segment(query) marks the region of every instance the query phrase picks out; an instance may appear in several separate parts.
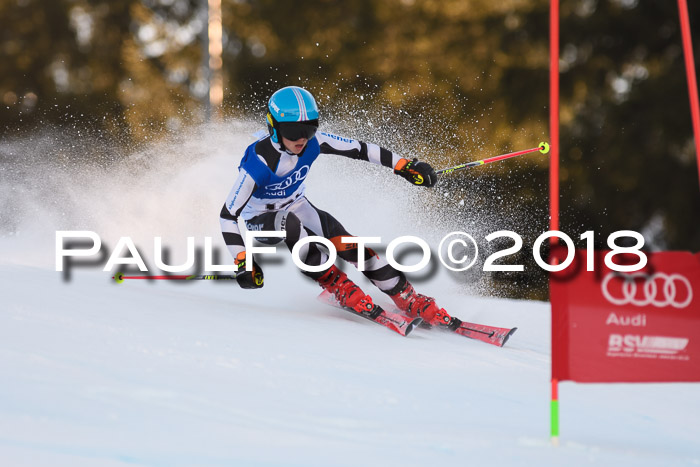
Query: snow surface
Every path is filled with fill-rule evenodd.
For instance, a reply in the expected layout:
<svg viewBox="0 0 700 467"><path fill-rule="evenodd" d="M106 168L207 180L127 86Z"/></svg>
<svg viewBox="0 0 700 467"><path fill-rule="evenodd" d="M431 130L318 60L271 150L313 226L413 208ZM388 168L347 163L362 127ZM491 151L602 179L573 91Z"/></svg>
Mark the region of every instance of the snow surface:
<svg viewBox="0 0 700 467"><path fill-rule="evenodd" d="M68 276L55 271L55 230L94 230L110 249L120 236L132 236L148 265L153 265L153 236L160 235L172 249L172 264L184 259L185 236L212 237L222 262L230 264L218 231L218 212L235 176L237 163L252 131L245 123L236 122L210 128L132 156L133 162L107 171L84 168L42 167L47 178L16 178L8 189L23 193L23 205L12 208L21 222L0 240L0 466L290 466L607 465L640 466L700 465L700 386L689 384L560 385L561 443L557 448L549 443L550 320L548 303L492 298L440 270L416 284L419 291L437 296L439 304L465 320L520 328L504 349L450 334L419 329L405 339L371 322L313 300L321 289L296 271L285 251L265 261L266 287L251 292L230 283L137 281L116 284L96 265L73 268ZM387 240L416 233L433 240L455 229L445 219L409 218L396 209L397 199L421 210L421 193L386 170L335 158L318 162L309 179L309 197L318 207L330 211L357 235L380 235ZM350 270L351 276L382 303L388 302L358 274ZM61 202L46 209L48 199L59 193Z"/></svg>

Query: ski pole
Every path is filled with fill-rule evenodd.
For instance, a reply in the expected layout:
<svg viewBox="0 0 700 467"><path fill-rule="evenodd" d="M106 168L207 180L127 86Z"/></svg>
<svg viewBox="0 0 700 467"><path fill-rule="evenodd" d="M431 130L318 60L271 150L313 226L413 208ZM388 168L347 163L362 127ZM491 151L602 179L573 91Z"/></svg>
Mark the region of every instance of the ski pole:
<svg viewBox="0 0 700 467"><path fill-rule="evenodd" d="M460 164L456 166L435 171L438 174L448 174L454 171L481 165L497 161L538 151L544 154L549 153L549 144L546 142L541 142L538 147L501 155L467 163Z"/></svg>
<svg viewBox="0 0 700 467"><path fill-rule="evenodd" d="M128 279L165 280L235 280L237 276L233 275L183 275L161 276L126 276L122 273L119 273L112 277L117 283L121 283Z"/></svg>

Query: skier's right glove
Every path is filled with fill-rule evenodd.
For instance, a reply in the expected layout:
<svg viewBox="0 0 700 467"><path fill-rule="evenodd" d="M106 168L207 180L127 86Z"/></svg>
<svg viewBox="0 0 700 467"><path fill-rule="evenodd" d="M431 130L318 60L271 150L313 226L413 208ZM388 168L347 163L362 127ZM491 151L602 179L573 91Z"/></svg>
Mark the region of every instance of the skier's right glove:
<svg viewBox="0 0 700 467"><path fill-rule="evenodd" d="M246 289L254 289L263 287L264 283L264 276L261 267L252 259L253 267L251 271L246 271L246 252L244 251L238 254L234 262L238 267L238 273L237 271L236 279L240 287Z"/></svg>
<svg viewBox="0 0 700 467"><path fill-rule="evenodd" d="M404 178L415 185L431 187L437 183L438 179L437 175L432 167L427 162L420 162L416 157L412 160L401 158L394 169L394 173Z"/></svg>

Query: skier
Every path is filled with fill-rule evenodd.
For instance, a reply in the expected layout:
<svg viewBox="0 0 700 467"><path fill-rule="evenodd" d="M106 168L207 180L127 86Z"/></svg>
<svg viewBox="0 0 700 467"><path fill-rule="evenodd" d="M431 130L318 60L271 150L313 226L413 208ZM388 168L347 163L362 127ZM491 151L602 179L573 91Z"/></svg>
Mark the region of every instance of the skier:
<svg viewBox="0 0 700 467"><path fill-rule="evenodd" d="M352 237L341 223L330 214L317 208L305 197L305 179L314 161L322 154L332 154L370 162L394 169L394 173L419 186L432 187L437 183L437 175L429 163L404 158L376 145L317 131L319 123L319 111L314 98L307 90L293 85L278 90L270 98L266 117L269 135L250 145L240 163L238 177L220 213L220 221L224 240L238 267L237 281L242 288L261 288L264 282L262 270L254 259L252 271L246 271L246 248L238 226L237 218L242 217L248 230L287 232L285 242L290 251L298 241L310 235L321 236L330 240L336 248L339 257L357 267L358 257L358 244L341 243L341 237ZM434 299L416 292L403 273L395 269L369 248L365 248L363 273L372 283L389 296L400 310L413 317L420 317L429 325L458 326L459 321L437 306ZM323 272L303 272L335 296L340 304L360 312L373 306L371 297L367 295L343 272L334 265ZM300 249L300 259L309 266L319 266L327 261L328 255L313 242ZM274 238L258 238L262 243L275 244L283 239Z"/></svg>

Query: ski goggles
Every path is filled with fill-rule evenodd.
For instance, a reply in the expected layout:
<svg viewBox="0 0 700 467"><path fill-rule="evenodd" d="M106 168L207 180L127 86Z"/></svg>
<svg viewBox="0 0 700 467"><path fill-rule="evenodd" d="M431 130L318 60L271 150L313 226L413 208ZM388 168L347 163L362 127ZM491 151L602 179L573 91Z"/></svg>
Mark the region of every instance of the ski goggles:
<svg viewBox="0 0 700 467"><path fill-rule="evenodd" d="M278 122L278 128L279 134L283 137L291 141L296 141L303 138L308 140L313 138L318 128L318 119L304 122Z"/></svg>

